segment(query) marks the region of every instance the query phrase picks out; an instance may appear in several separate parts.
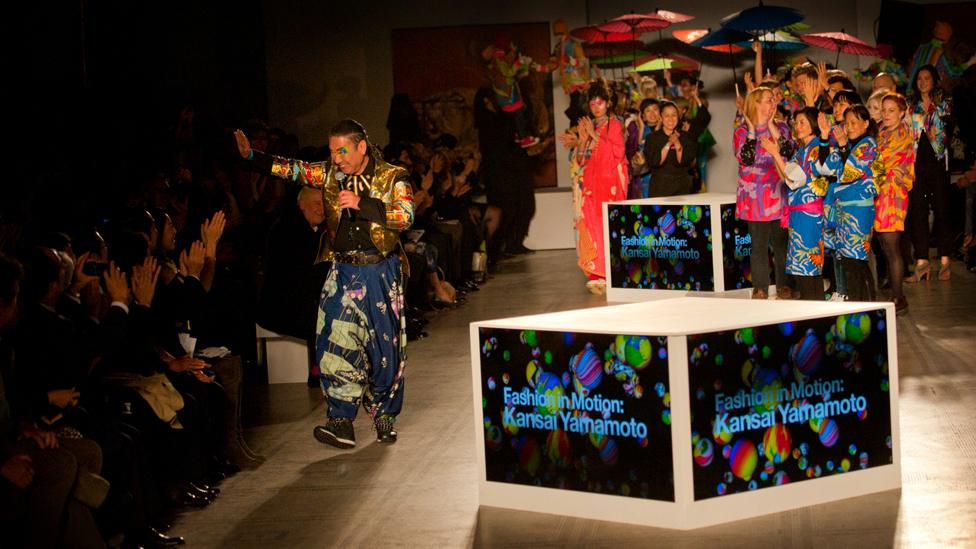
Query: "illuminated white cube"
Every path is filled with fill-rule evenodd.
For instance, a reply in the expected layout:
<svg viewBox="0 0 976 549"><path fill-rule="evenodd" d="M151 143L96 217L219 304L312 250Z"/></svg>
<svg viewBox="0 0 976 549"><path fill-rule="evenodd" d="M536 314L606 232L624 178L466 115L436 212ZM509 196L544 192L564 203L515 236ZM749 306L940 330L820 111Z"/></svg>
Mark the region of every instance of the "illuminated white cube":
<svg viewBox="0 0 976 549"><path fill-rule="evenodd" d="M483 505L680 529L690 529L900 487L896 337L893 304L759 301L698 297L670 299L472 323L471 342L479 501Z"/></svg>
<svg viewBox="0 0 976 549"><path fill-rule="evenodd" d="M748 289L752 287L749 263L751 250L751 240L746 222L735 218L736 195L731 193L703 193L604 203L604 244L607 281L607 298L609 302L630 302L677 297L689 294L707 295L711 293L741 290L739 297L749 297Z"/></svg>

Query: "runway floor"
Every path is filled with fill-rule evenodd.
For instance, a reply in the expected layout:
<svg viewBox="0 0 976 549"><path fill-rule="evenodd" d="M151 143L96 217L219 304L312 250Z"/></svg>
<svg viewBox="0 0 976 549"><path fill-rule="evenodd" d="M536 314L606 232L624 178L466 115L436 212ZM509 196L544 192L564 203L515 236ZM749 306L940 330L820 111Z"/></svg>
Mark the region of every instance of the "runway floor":
<svg viewBox="0 0 976 549"><path fill-rule="evenodd" d="M404 411L399 420L400 441L394 445L377 445L367 418L356 420L359 448L342 452L314 441L312 427L325 421L325 407L319 390L296 384L254 387L247 396L248 439L269 460L257 470L240 473L222 483L223 493L211 507L181 514L170 533L186 537L189 547L475 547L846 547L976 547L976 282L976 277L954 261L951 281L905 286L911 312L898 319L898 345L901 385L902 489L691 531L679 531L480 507L477 498L468 326L473 321L604 305L604 300L587 293L572 250L542 252L502 262L496 275L461 308L431 316L430 337L410 345Z"/></svg>

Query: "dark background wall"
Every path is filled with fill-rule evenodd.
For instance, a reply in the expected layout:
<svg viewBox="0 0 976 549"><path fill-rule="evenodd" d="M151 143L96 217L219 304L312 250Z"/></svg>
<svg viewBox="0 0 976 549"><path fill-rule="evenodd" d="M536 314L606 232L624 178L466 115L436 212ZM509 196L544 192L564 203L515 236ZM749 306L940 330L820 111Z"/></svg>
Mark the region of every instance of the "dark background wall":
<svg viewBox="0 0 976 549"><path fill-rule="evenodd" d="M188 104L207 115L197 121L200 128L211 135L222 131L218 121L267 117L263 11L261 0L142 2L77 0L73 2L44 2L27 8L12 6L6 36L14 78L6 79L11 94L17 156L2 195L6 214L52 219L52 223L87 216L100 196L121 192L158 169L168 169L169 159L158 157L159 144L170 138L165 129L174 127L179 111ZM26 207L16 207L16 198L28 201Z"/></svg>

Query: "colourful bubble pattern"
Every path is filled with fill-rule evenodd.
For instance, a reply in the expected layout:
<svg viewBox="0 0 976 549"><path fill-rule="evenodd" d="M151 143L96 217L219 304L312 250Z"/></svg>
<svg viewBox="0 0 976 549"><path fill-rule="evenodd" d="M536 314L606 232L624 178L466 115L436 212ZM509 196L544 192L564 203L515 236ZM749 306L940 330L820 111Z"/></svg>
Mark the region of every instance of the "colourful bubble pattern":
<svg viewBox="0 0 976 549"><path fill-rule="evenodd" d="M614 335L481 328L479 336L486 478L491 481L668 501L674 501L667 337L628 334ZM647 426L647 436L574 432L563 427L568 419L576 421L634 420ZM623 414L606 409L585 410L574 407L571 403L583 398L622 402ZM518 413L553 422L545 426L520 423ZM714 446L703 446L701 460L714 459Z"/></svg>
<svg viewBox="0 0 976 549"><path fill-rule="evenodd" d="M715 291L714 276L710 250L712 245L710 230L711 210L709 206L679 205L611 205L608 209L608 226L610 233L610 263L609 283L615 288L661 289L693 291ZM691 250L697 252L697 257L690 255Z"/></svg>
<svg viewBox="0 0 976 549"><path fill-rule="evenodd" d="M847 315L744 328L723 332L687 336L690 403L693 433L699 433L692 444L694 491L696 500L756 490L840 474L854 474L864 469L893 463L888 363L887 326L884 309ZM822 417L811 414L784 421L781 410L826 408L857 397L863 398L864 408ZM729 417L755 417L756 424L730 428Z"/></svg>

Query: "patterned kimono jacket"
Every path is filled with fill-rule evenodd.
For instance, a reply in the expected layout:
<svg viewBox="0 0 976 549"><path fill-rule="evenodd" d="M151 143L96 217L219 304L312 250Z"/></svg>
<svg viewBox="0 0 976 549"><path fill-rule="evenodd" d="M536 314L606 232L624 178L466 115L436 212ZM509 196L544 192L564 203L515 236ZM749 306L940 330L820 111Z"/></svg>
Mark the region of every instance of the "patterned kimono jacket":
<svg viewBox="0 0 976 549"><path fill-rule="evenodd" d="M908 206L908 193L912 189L915 177L914 173L915 155L912 132L906 122L902 122L896 129L882 128L878 140L878 152L874 170L879 193L875 201L876 216L874 222L874 229L878 232L903 232Z"/></svg>
<svg viewBox="0 0 976 549"><path fill-rule="evenodd" d="M874 200L878 193L874 178L873 165L877 157L877 146L874 138L866 135L854 141L849 142L846 148L836 148L831 151L827 161L827 167L836 175L837 181L829 185L825 201L827 207L827 225L835 228L835 249L840 257L867 261L870 248L870 240L875 214Z"/></svg>
<svg viewBox="0 0 976 549"><path fill-rule="evenodd" d="M935 139L930 139L930 143L938 159L943 161L946 157L948 141L947 128L947 122L951 109L950 104L945 98L943 92L934 90L931 94L932 99L927 110L923 105L921 100L914 100L909 106L909 111L908 115L913 135L916 153L921 138L930 132L935 135Z"/></svg>
<svg viewBox="0 0 976 549"><path fill-rule="evenodd" d="M734 150L739 163L739 180L737 188L736 209L736 218L748 221L771 221L781 219L786 201L786 188L778 173L772 156L757 144L770 133L766 125L761 125L755 129L755 138L749 139L747 126L743 123L735 129L733 137ZM790 128L784 123L778 123L780 149L784 157L789 158L793 156L795 145L790 138Z"/></svg>
<svg viewBox="0 0 976 549"><path fill-rule="evenodd" d="M824 258L824 197L827 191L828 183L825 176L830 174L828 167L819 161L820 137L814 137L809 143L801 147L787 166L788 201L787 214L783 218L784 222L788 220L789 235L786 270L789 274L805 276L821 276Z"/></svg>

